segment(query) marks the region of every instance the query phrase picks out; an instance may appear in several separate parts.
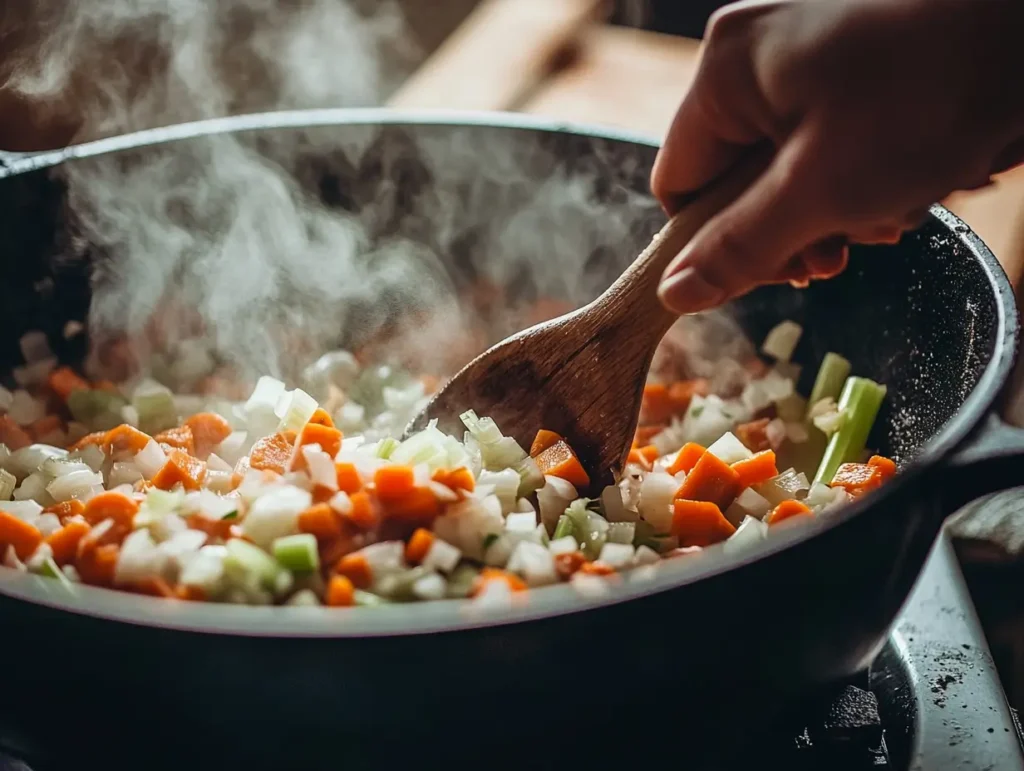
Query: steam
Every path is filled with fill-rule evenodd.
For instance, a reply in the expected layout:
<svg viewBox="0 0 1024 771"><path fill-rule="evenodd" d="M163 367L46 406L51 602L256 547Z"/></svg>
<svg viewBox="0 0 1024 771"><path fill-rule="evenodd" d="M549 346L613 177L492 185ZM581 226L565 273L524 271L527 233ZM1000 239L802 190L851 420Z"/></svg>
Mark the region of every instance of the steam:
<svg viewBox="0 0 1024 771"><path fill-rule="evenodd" d="M634 192L647 171L636 154L581 140L579 158L561 164L563 150L460 129L407 133L398 128L341 127L219 134L70 163L63 170L69 213L82 252L65 259L91 259L96 270L89 324L96 370L123 377L130 369L168 381L181 374L180 350L195 338L209 344L216 364L243 382L265 373L290 379L321 353L344 343L434 374L449 373L495 339L592 298L616 275L658 224L650 197ZM46 33L9 74L5 86L41 103L74 103L83 140L190 120L281 109L366 106L380 103L414 63L415 48L397 5L389 0L360 4L345 0L56 0L36 6L36 27ZM534 301L548 297L566 301L538 308Z"/></svg>

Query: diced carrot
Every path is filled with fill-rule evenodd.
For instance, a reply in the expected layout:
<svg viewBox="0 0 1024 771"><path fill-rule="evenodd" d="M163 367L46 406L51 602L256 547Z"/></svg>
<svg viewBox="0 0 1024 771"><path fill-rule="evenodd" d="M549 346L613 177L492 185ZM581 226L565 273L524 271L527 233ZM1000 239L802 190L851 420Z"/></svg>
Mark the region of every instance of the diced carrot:
<svg viewBox="0 0 1024 771"><path fill-rule="evenodd" d="M414 522L430 522L441 513L441 505L434 492L427 487L416 487L408 494L397 499L381 500L389 518Z"/></svg>
<svg viewBox="0 0 1024 771"><path fill-rule="evenodd" d="M726 540L737 529L725 518L720 509L715 503L704 501L677 499L673 505L673 516L670 533L677 537L679 544L684 547L695 546L705 547Z"/></svg>
<svg viewBox="0 0 1024 771"><path fill-rule="evenodd" d="M687 475L675 497L695 501L710 501L723 510L731 504L741 490L739 474L730 466L709 452L705 452Z"/></svg>
<svg viewBox="0 0 1024 771"><path fill-rule="evenodd" d="M156 577L152 577L128 583L118 586L123 590L134 593L157 597L170 598L176 597L176 593L172 588L163 578Z"/></svg>
<svg viewBox="0 0 1024 771"><path fill-rule="evenodd" d="M530 449L530 456L535 457L539 455L557 442L562 441L562 437L555 432L544 429L538 431Z"/></svg>
<svg viewBox="0 0 1024 771"><path fill-rule="evenodd" d="M579 568L578 572L588 575L604 576L615 575L616 573L615 569L608 565L599 562L585 561Z"/></svg>
<svg viewBox="0 0 1024 771"><path fill-rule="evenodd" d="M657 383L647 383L643 390L642 399L641 420L645 423L664 423L675 414L675 405L669 394L669 390L666 385Z"/></svg>
<svg viewBox="0 0 1024 771"><path fill-rule="evenodd" d="M358 552L353 552L340 558L335 565L335 572L348 578L356 588L364 589L369 587L373 580L371 567L365 555Z"/></svg>
<svg viewBox="0 0 1024 771"><path fill-rule="evenodd" d="M406 561L412 564L418 564L422 562L433 545L435 538L434 534L430 531L424 528L418 528L409 540L405 549L405 557Z"/></svg>
<svg viewBox="0 0 1024 771"><path fill-rule="evenodd" d="M362 482L359 474L354 464L345 462L335 464L337 475L338 490L351 494L358 492L362 487Z"/></svg>
<svg viewBox="0 0 1024 771"><path fill-rule="evenodd" d="M320 542L318 540L318 550L320 557L320 564L325 565L329 565L337 563L341 558L353 551L356 547L352 537L343 530L342 536Z"/></svg>
<svg viewBox="0 0 1024 771"><path fill-rule="evenodd" d="M7 414L0 415L0 443L4 444L12 451L31 445L33 440L30 435Z"/></svg>
<svg viewBox="0 0 1024 771"><path fill-rule="evenodd" d="M635 448L630 450L627 456L627 463L639 466L643 469L647 471L651 470L652 466L645 456L639 450Z"/></svg>
<svg viewBox="0 0 1024 771"><path fill-rule="evenodd" d="M87 522L94 526L106 519L112 519L116 524L131 527L135 515L139 509L139 505L132 497L116 491L106 491L92 497L86 504L83 514Z"/></svg>
<svg viewBox="0 0 1024 771"><path fill-rule="evenodd" d="M62 566L75 558L80 540L91 530L89 524L81 520L72 520L46 537L45 541L51 548L54 560L57 564Z"/></svg>
<svg viewBox="0 0 1024 771"><path fill-rule="evenodd" d="M741 424L736 427L735 434L738 439L752 452L759 453L770 448L770 443L767 436L766 429L770 421L767 417Z"/></svg>
<svg viewBox="0 0 1024 771"><path fill-rule="evenodd" d="M858 497L880 486L883 480L882 471L876 466L858 463L844 463L837 470L829 486L842 488L853 497Z"/></svg>
<svg viewBox="0 0 1024 771"><path fill-rule="evenodd" d="M102 449L106 448L106 440L109 432L100 431L88 434L80 439L72 445L69 449L73 450L78 450L88 446L96 446Z"/></svg>
<svg viewBox="0 0 1024 771"><path fill-rule="evenodd" d="M322 408L317 408L309 420L307 425L310 424L319 425L331 428L335 427L333 420L328 412Z"/></svg>
<svg viewBox="0 0 1024 771"><path fill-rule="evenodd" d="M352 606L355 602L355 598L353 582L343 575L335 575L330 578L325 595L325 604L329 606L336 607Z"/></svg>
<svg viewBox="0 0 1024 771"><path fill-rule="evenodd" d="M805 504L794 499L789 499L781 502L770 512L765 516L764 521L769 525L775 525L788 519L801 516L813 516L811 509Z"/></svg>
<svg viewBox="0 0 1024 771"><path fill-rule="evenodd" d="M63 430L63 422L59 416L55 414L49 414L32 423L29 427L28 432L36 441L55 432Z"/></svg>
<svg viewBox="0 0 1024 771"><path fill-rule="evenodd" d="M249 466L254 469L274 471L283 475L289 468L294 450L294 436L289 437L287 433L280 432L262 438L255 443L249 455Z"/></svg>
<svg viewBox="0 0 1024 771"><path fill-rule="evenodd" d="M56 514L60 520L62 524L66 524L68 519L72 517L81 516L85 510L85 505L81 500L73 499L52 505L44 509L44 513L49 513Z"/></svg>
<svg viewBox="0 0 1024 771"><path fill-rule="evenodd" d="M202 459L206 459L213 450L231 434L231 427L227 420L220 415L209 412L204 412L193 415L186 420L184 425L191 430L194 441L194 454Z"/></svg>
<svg viewBox="0 0 1024 771"><path fill-rule="evenodd" d="M515 574L499 569L491 567L485 567L481 572L474 582L470 595L475 596L479 594L487 584L493 581L499 581L505 583L513 592L524 591L528 588L524 581Z"/></svg>
<svg viewBox="0 0 1024 771"><path fill-rule="evenodd" d="M387 465L377 469L374 475L374 483L378 498L385 504L401 499L412 494L415 488L414 472L412 467L399 465Z"/></svg>
<svg viewBox="0 0 1024 771"><path fill-rule="evenodd" d="M194 437L191 429L186 424L163 432L153 437L158 443L182 450L186 452L190 455L196 455L196 450Z"/></svg>
<svg viewBox="0 0 1024 771"><path fill-rule="evenodd" d="M178 484L182 485L185 490L196 490L200 488L207 471L205 463L181 450L172 448L168 453L168 460L151 480L154 486L163 490L171 490Z"/></svg>
<svg viewBox="0 0 1024 771"><path fill-rule="evenodd" d="M570 482L578 489L587 487L591 481L571 448L564 440L560 440L536 456L535 460L542 474L556 476Z"/></svg>
<svg viewBox="0 0 1024 771"><path fill-rule="evenodd" d="M378 519L377 512L372 499L366 491L360 491L350 494L351 509L343 518L362 529L371 529L377 525Z"/></svg>
<svg viewBox="0 0 1024 771"><path fill-rule="evenodd" d="M175 590L175 594L176 598L185 601L203 602L207 600L206 592L201 587L193 585L179 585Z"/></svg>
<svg viewBox="0 0 1024 771"><path fill-rule="evenodd" d="M4 550L8 546L12 546L19 559L24 560L30 556L43 541L43 537L39 530L31 524L11 514L0 510L0 545Z"/></svg>
<svg viewBox="0 0 1024 771"><path fill-rule="evenodd" d="M709 392L709 383L704 378L684 381L678 381L672 384L668 388L667 396L673 407L673 414L680 414L685 413L694 395L706 396Z"/></svg>
<svg viewBox="0 0 1024 771"><path fill-rule="evenodd" d="M581 568L587 561L583 553L579 551L561 553L555 557L555 565L556 571L562 579L567 579Z"/></svg>
<svg viewBox="0 0 1024 771"><path fill-rule="evenodd" d="M341 521L335 511L326 503L318 503L300 513L298 519L298 528L300 532L313 534L320 541L329 541L342 535Z"/></svg>
<svg viewBox="0 0 1024 771"><path fill-rule="evenodd" d="M84 583L93 585L110 587L113 583L120 548L115 544L103 544L101 545L93 545L81 550L75 563L76 569ZM84 544L86 539L82 539Z"/></svg>
<svg viewBox="0 0 1024 771"><path fill-rule="evenodd" d="M869 459L868 464L878 470L882 477L883 482L894 476L897 472L897 467L894 461L886 457L875 455Z"/></svg>
<svg viewBox="0 0 1024 771"><path fill-rule="evenodd" d="M143 449L152 438L129 424L122 424L107 432L103 441L103 449L110 453L137 453Z"/></svg>
<svg viewBox="0 0 1024 771"><path fill-rule="evenodd" d="M336 428L310 422L306 424L298 437L292 463L292 470L302 470L306 468L306 460L299 448L305 445L316 444L333 459L340 449L342 438L342 432Z"/></svg>
<svg viewBox="0 0 1024 771"><path fill-rule="evenodd" d="M475 480L469 469L464 467L460 467L455 469L438 469L432 476L432 480L446 486L455 491L463 490L461 491L472 492L475 488Z"/></svg>
<svg viewBox="0 0 1024 771"><path fill-rule="evenodd" d="M196 512L187 516L185 520L190 529L197 530L205 533L212 538L217 538L225 540L231 537L231 528L236 519L212 519Z"/></svg>
<svg viewBox="0 0 1024 771"><path fill-rule="evenodd" d="M120 394L120 390L115 383L109 380L100 380L93 383L92 389L107 392L107 393Z"/></svg>
<svg viewBox="0 0 1024 771"><path fill-rule="evenodd" d="M647 445L639 448L638 452L647 460L649 464L653 464L661 455L657 447L653 445Z"/></svg>
<svg viewBox="0 0 1024 771"><path fill-rule="evenodd" d="M51 371L47 379L48 387L65 403L73 392L81 390L90 390L89 383L68 366L62 366Z"/></svg>
<svg viewBox="0 0 1024 771"><path fill-rule="evenodd" d="M706 450L703 446L691 442L684 445L680 450L672 464L667 468L667 472L674 475L682 471L688 473L696 466L701 457L705 454Z"/></svg>
<svg viewBox="0 0 1024 771"><path fill-rule="evenodd" d="M769 449L757 453L750 458L733 463L732 468L738 475L741 490L752 485L761 483L779 474L776 465L776 457L774 451Z"/></svg>
<svg viewBox="0 0 1024 771"><path fill-rule="evenodd" d="M665 426L661 424L640 426L636 429L634 443L636 448L642 447L648 445L653 437L664 431Z"/></svg>

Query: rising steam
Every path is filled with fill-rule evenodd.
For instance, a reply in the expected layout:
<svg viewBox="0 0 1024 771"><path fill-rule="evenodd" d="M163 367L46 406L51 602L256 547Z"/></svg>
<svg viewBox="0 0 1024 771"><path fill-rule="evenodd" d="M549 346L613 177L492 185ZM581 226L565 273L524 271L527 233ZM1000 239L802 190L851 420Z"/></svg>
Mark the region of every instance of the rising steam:
<svg viewBox="0 0 1024 771"><path fill-rule="evenodd" d="M595 147L570 171L558 171L519 142L479 148L477 134L454 131L425 144L387 131L340 128L267 134L223 134L69 164L64 171L71 220L97 265L89 324L95 342L128 335L130 359L145 373L168 376L176 346L198 336L211 343L217 357L244 381L263 373L289 377L323 350L352 337L372 342L375 332L390 329L389 351L418 367L443 375L493 339L539 318L493 312L510 304L505 288L517 285L524 301L549 296L576 303L593 297L638 249L637 226L656 212L650 199L632 191L628 179L647 172L634 157L612 157ZM407 72L416 54L397 5L389 0L361 5L343 0L81 0L38 4L33 7L35 36L8 76L6 87L42 104L72 104L83 140L202 118L284 109L378 105ZM469 307L449 267L459 253L474 278L478 302ZM341 202L324 203L324 174L339 183ZM397 328L390 326L398 309L411 321ZM487 287L498 288L498 295L480 297Z"/></svg>

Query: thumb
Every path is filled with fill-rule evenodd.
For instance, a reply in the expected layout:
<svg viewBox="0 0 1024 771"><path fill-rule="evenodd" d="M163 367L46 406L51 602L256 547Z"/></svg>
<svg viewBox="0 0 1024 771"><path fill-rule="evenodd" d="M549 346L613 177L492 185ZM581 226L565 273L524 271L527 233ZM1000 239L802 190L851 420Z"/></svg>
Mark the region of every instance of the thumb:
<svg viewBox="0 0 1024 771"><path fill-rule="evenodd" d="M659 297L669 309L681 314L694 313L723 303L775 278L794 255L830 234L829 222L820 203L821 196L811 195L814 185L797 144L791 141L777 154L768 168L736 201L705 224L666 270L659 288Z"/></svg>

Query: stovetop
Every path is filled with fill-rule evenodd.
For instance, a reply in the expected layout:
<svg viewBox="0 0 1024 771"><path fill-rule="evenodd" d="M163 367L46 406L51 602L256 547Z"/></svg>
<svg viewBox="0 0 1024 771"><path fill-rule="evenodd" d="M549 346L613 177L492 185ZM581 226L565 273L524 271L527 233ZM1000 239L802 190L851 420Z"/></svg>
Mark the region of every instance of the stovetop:
<svg viewBox="0 0 1024 771"><path fill-rule="evenodd" d="M859 771L863 769L934 771L973 769L980 771L1024 771L1024 738L1015 712L1009 707L949 540L945 536L938 541L923 574L888 643L868 672L835 687L778 731L752 748L750 755L717 770L771 768L788 771ZM0 771L64 771L41 766L34 768L0 752Z"/></svg>

